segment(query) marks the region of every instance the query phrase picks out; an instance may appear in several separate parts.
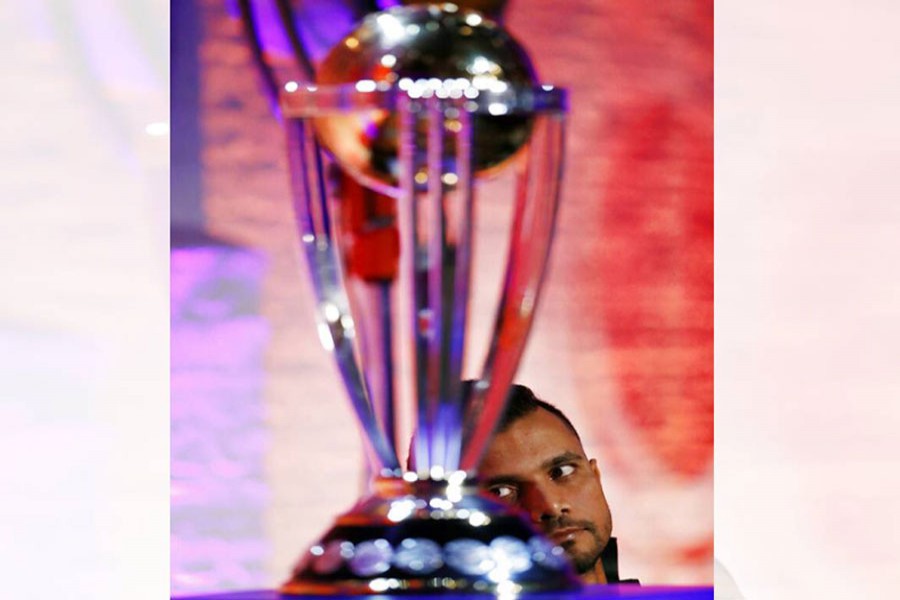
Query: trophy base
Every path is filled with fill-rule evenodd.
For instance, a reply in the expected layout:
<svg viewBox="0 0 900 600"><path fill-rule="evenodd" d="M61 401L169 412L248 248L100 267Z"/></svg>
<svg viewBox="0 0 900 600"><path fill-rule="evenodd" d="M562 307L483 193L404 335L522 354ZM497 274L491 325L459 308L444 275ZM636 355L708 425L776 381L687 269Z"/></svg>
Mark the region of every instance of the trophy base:
<svg viewBox="0 0 900 600"><path fill-rule="evenodd" d="M464 480L464 472L456 472L447 479L380 478L375 481L375 491L360 500L354 508L339 517L333 527L302 556L290 579L280 587L281 595L351 595L454 592L459 593L515 594L519 593L578 589L581 585L562 548L549 541L524 518L502 503L481 494L471 480Z"/></svg>

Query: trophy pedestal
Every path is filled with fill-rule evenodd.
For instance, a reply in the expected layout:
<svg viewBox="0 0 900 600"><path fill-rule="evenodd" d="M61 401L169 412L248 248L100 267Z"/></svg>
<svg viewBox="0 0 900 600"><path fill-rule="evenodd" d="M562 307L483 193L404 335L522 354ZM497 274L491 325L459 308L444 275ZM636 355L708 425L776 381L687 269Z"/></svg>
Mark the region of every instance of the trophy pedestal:
<svg viewBox="0 0 900 600"><path fill-rule="evenodd" d="M576 590L581 585L562 549L552 544L525 519L507 506L480 493L470 479L465 481L463 472L457 472L447 480L384 478L376 480L374 491L348 512L340 516L332 528L302 556L290 579L279 589L283 595L344 595L449 592L500 594L557 590Z"/></svg>

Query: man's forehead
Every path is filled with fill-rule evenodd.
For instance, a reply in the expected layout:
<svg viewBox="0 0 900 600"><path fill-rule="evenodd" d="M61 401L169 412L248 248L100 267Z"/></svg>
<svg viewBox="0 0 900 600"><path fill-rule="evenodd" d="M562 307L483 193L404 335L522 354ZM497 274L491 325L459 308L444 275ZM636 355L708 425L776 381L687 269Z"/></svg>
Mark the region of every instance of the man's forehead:
<svg viewBox="0 0 900 600"><path fill-rule="evenodd" d="M584 457L584 451L578 438L564 422L550 412L540 408L513 422L506 430L497 434L486 452L482 466L483 471L497 472L501 470L508 473L544 468L546 464L563 455Z"/></svg>
<svg viewBox="0 0 900 600"><path fill-rule="evenodd" d="M516 420L502 432L498 432L497 437L503 436L510 437L516 436L523 437L553 436L561 439L572 440L580 444L577 434L558 416L542 408L538 408Z"/></svg>

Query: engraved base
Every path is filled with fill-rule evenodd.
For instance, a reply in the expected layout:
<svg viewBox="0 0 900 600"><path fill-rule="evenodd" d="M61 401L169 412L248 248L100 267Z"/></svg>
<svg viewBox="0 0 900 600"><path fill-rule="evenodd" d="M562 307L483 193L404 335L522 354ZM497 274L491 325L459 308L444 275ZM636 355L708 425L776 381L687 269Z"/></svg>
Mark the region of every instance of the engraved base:
<svg viewBox="0 0 900 600"><path fill-rule="evenodd" d="M352 509L338 518L336 524L302 556L290 579L279 588L282 595L376 594L466 592L497 594L578 589L581 585L562 548L549 541L524 518L505 505L479 492L473 481L465 479L462 471L443 479L384 478L376 480L374 492L364 498Z"/></svg>

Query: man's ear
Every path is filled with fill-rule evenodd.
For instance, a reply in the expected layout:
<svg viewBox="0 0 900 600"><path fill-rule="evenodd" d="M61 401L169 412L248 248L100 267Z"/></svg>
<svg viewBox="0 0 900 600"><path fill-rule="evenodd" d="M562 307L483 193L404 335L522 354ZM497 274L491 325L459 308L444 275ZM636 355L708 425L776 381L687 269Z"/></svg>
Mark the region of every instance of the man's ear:
<svg viewBox="0 0 900 600"><path fill-rule="evenodd" d="M596 459L591 458L589 461L590 467L593 473L599 482L601 475Z"/></svg>

